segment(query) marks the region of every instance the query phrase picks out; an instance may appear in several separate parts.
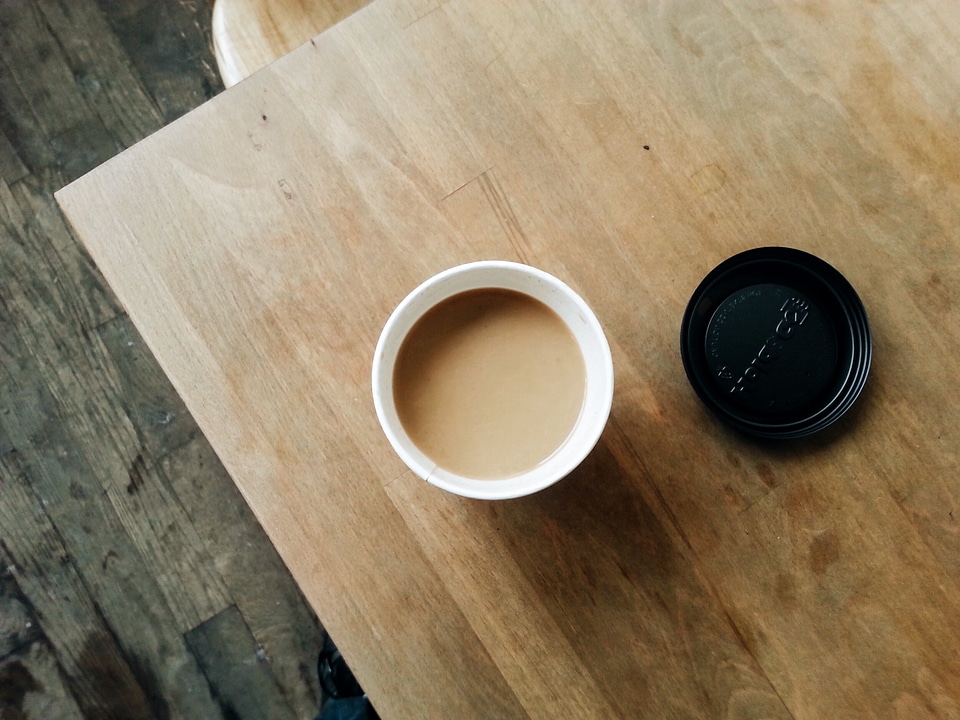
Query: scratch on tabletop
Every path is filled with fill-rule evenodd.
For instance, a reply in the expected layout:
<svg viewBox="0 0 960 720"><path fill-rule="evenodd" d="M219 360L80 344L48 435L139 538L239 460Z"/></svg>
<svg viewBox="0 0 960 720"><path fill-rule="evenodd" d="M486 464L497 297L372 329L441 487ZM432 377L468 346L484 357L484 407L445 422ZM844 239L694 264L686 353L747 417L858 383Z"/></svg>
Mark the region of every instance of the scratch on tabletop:
<svg viewBox="0 0 960 720"><path fill-rule="evenodd" d="M442 197L439 202L442 202L452 196L493 169L493 165L474 176L469 179Z"/></svg>
<svg viewBox="0 0 960 720"><path fill-rule="evenodd" d="M446 0L443 2L439 2L436 6L424 14L417 17L412 21L408 24L402 27L403 31L411 27L415 24L428 17L442 8L443 5L446 4Z"/></svg>
<svg viewBox="0 0 960 720"><path fill-rule="evenodd" d="M530 244L525 234L507 195L494 174L489 171L486 171L479 176L480 185L504 232L508 241L523 263L529 264L525 249Z"/></svg>

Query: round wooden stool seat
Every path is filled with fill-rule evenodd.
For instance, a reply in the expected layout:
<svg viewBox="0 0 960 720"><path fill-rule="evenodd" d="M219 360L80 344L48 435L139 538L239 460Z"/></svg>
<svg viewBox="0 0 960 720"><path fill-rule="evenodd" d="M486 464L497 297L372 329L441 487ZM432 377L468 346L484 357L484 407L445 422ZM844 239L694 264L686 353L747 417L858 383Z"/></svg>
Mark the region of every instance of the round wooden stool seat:
<svg viewBox="0 0 960 720"><path fill-rule="evenodd" d="M212 29L215 55L221 77L226 87L231 86L304 43L324 30L366 5L369 0L216 0L213 8Z"/></svg>

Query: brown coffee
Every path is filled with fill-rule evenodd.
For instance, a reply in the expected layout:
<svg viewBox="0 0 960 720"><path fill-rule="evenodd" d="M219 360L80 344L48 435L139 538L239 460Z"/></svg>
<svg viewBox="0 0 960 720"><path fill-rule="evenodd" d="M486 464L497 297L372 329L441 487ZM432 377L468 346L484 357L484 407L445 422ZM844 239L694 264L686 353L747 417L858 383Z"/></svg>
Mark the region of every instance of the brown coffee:
<svg viewBox="0 0 960 720"><path fill-rule="evenodd" d="M399 350L393 377L393 397L400 420L414 444L442 468L465 477L495 479L508 477L534 468L554 453L568 436L582 409L586 387L586 371L582 353L570 329L552 309L535 299L515 291L498 289L478 289L455 295L428 311L413 327Z"/></svg>

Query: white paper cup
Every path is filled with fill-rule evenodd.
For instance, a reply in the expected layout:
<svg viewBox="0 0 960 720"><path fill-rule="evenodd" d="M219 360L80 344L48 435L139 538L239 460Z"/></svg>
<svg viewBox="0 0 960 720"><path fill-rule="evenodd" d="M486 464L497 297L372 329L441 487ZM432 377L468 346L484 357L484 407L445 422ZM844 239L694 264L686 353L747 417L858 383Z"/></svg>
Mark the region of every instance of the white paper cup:
<svg viewBox="0 0 960 720"><path fill-rule="evenodd" d="M466 497L491 500L513 498L531 494L552 485L575 469L596 445L608 419L613 397L613 364L609 346L599 322L587 304L561 280L531 266L505 261L481 261L458 266L440 273L421 284L400 303L388 319L377 344L372 369L373 397L379 422L393 448L408 467L420 477L442 489ZM513 290L530 296L552 309L570 329L582 352L586 373L586 391L580 415L566 439L552 455L530 470L502 479L480 479L461 476L440 467L414 444L401 424L394 401L393 378L398 351L410 330L425 313L443 300L463 292L484 288Z"/></svg>

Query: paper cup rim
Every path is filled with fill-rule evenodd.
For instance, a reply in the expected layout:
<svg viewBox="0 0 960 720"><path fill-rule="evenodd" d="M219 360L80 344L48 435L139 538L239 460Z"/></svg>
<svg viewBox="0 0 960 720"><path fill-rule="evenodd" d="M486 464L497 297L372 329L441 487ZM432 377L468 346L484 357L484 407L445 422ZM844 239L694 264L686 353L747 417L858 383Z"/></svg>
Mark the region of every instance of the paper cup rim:
<svg viewBox="0 0 960 720"><path fill-rule="evenodd" d="M553 485L574 470L594 448L604 430L612 406L614 373L610 347L597 317L584 300L562 280L535 267L510 261L484 260L451 267L423 281L396 306L384 326L377 343L371 373L374 404L379 423L393 449L410 470L436 487L464 497L492 500L514 498L532 494ZM534 468L502 479L480 479L464 477L441 468L420 450L407 435L397 417L393 399L393 367L398 349L411 328L427 311L448 298L463 292L485 288L495 288L516 290L539 300L558 313L573 333L584 355L587 377L587 389L581 413L569 435L556 452Z"/></svg>

